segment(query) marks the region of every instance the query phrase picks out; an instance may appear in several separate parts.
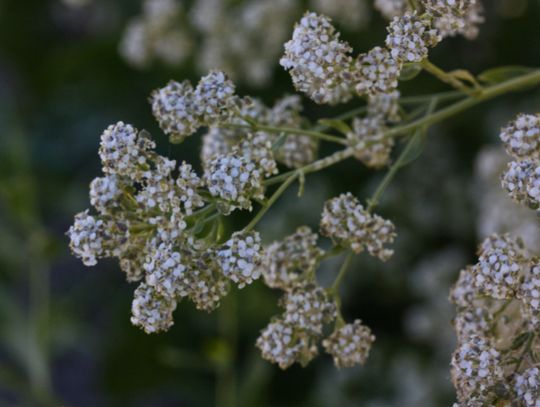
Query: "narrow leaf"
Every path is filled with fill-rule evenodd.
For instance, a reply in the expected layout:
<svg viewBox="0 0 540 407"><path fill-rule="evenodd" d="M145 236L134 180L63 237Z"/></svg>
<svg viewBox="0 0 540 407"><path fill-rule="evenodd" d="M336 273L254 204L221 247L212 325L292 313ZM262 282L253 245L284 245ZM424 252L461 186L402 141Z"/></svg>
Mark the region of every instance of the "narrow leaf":
<svg viewBox="0 0 540 407"><path fill-rule="evenodd" d="M415 78L419 75L422 70L422 66L420 64L416 63L408 63L403 66L400 76L399 80L402 81L407 81L411 80Z"/></svg>
<svg viewBox="0 0 540 407"><path fill-rule="evenodd" d="M504 66L500 67L491 69L485 71L478 76L479 80L486 83L493 84L499 83L528 73L532 71L532 69L527 67L521 66Z"/></svg>
<svg viewBox="0 0 540 407"><path fill-rule="evenodd" d="M317 122L324 126L330 128L332 128L336 130L345 135L352 132L352 130L349 125L344 122L344 121L336 119L321 119Z"/></svg>

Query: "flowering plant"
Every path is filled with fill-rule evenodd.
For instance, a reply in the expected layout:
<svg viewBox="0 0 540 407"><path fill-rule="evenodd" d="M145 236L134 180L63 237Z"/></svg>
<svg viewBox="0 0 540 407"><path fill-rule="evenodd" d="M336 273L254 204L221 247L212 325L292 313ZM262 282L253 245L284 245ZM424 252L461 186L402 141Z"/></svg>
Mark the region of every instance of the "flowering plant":
<svg viewBox="0 0 540 407"><path fill-rule="evenodd" d="M367 104L334 118L322 118L314 127L303 116L300 95L287 95L268 107L258 99L238 95L234 84L224 71L212 70L197 83L171 81L150 95L152 113L172 144L202 132L201 174L190 163L174 161L156 152L156 144L148 133L122 121L110 126L102 133L99 153L104 173L90 184L90 202L95 210L78 213L69 232L71 251L90 267L103 257L116 257L128 281L137 283L133 298L131 322L148 333L165 331L173 325L173 313L181 300L191 300L199 310L214 311L234 284L241 289L261 278L270 288L282 290L281 313L272 319L255 342L263 357L285 369L295 363L305 366L324 348L339 369L365 363L376 335L358 319L346 322L341 313L340 286L354 256L365 252L383 262L389 260L399 226L375 213L384 191L398 171L420 155L422 142L431 126L502 94L540 84L540 70L491 70L476 76L465 70L446 72L429 60L429 51L449 36L461 35L473 40L483 20L480 0L375 1L377 8L390 18L384 43L357 55L326 16L307 11L295 25L291 39L285 43L280 65L289 73L296 91L320 105L338 105L360 97ZM513 402L532 406L540 404L534 330L538 322L540 273L537 259L529 255L521 242L509 236L491 236L481 245L478 264L463 271L450 297L459 310L455 323L460 343L451 364L460 406L504 405ZM300 197L309 174L321 171L351 157L374 169L387 169L387 173L371 197L361 200L347 192L327 200L322 209L319 234L306 226L296 224L288 237L265 245L264 234L256 229L260 220L288 188L298 182ZM534 115L521 115L500 134L510 154L515 157L503 177L503 185L514 199L535 209L539 206L540 117ZM441 94L402 96L399 89L400 82L413 79L424 70L454 89ZM342 255L344 263L329 286L319 284L317 270L323 260ZM257 212L244 228L225 235L222 220L237 210L252 211L258 206ZM339 148L326 157L318 157L319 143L329 143ZM328 238L332 245L327 251L317 245L320 237ZM392 152L401 139L406 139L395 158Z"/></svg>

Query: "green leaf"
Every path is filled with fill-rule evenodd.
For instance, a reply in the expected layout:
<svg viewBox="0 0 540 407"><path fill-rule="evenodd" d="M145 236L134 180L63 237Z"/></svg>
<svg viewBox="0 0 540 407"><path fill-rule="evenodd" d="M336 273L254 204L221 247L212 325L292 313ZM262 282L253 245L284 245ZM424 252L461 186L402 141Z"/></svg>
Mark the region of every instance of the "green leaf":
<svg viewBox="0 0 540 407"><path fill-rule="evenodd" d="M352 132L352 130L348 124L341 120L335 119L319 119L318 123L326 127L334 129L345 135L346 135Z"/></svg>
<svg viewBox="0 0 540 407"><path fill-rule="evenodd" d="M411 80L415 78L419 75L423 68L422 68L421 64L415 63L408 63L403 66L400 76L399 80L402 81L407 81Z"/></svg>
<svg viewBox="0 0 540 407"><path fill-rule="evenodd" d="M494 68L485 71L478 76L479 80L485 83L492 84L500 83L505 81L529 73L534 69L528 67L520 66L504 66L502 67Z"/></svg>
<svg viewBox="0 0 540 407"><path fill-rule="evenodd" d="M272 150L275 151L282 147L286 141L287 135L286 133L281 133L272 145Z"/></svg>
<svg viewBox="0 0 540 407"><path fill-rule="evenodd" d="M401 156L398 164L399 168L405 167L406 166L417 159L422 153L425 148L426 144L426 131L423 129L419 129L409 141L406 146L402 156Z"/></svg>

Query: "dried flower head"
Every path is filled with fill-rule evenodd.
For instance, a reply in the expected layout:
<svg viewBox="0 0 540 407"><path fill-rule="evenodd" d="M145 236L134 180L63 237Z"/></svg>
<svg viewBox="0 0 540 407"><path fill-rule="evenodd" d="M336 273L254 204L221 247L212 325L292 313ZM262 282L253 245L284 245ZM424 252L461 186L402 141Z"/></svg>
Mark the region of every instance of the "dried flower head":
<svg viewBox="0 0 540 407"><path fill-rule="evenodd" d="M99 213L104 214L108 213L112 209L118 207L118 200L122 193L122 183L120 182L120 178L115 175L111 175L103 177L98 177L93 180L90 185L90 203Z"/></svg>
<svg viewBox="0 0 540 407"><path fill-rule="evenodd" d="M476 0L422 0L422 4L429 13L435 16L448 15L456 15L460 16L466 13L476 2Z"/></svg>
<svg viewBox="0 0 540 407"><path fill-rule="evenodd" d="M386 48L376 47L365 54L361 54L356 58L354 76L356 94L362 95L366 94L371 95L388 94L394 92L398 85L398 81L401 71L402 63L397 61Z"/></svg>
<svg viewBox="0 0 540 407"><path fill-rule="evenodd" d="M388 35L386 39L386 45L390 50L391 56L397 61L402 63L411 62L420 62L426 58L428 54L428 48L433 47L442 40L436 29L431 28L429 20L418 16L414 13L408 12L402 16L395 17L388 27Z"/></svg>
<svg viewBox="0 0 540 407"><path fill-rule="evenodd" d="M235 95L235 87L231 80L221 71L217 71L213 70L207 75L201 78L194 92L194 102L199 116L202 123L207 126L215 125L227 121L234 113L238 105L238 101Z"/></svg>
<svg viewBox="0 0 540 407"><path fill-rule="evenodd" d="M474 277L473 284L478 291L484 294L497 299L505 299L514 298L517 290L521 282L521 278L525 261L525 257L522 249L517 241L508 235L492 235L485 240L480 247L479 260L473 269Z"/></svg>
<svg viewBox="0 0 540 407"><path fill-rule="evenodd" d="M528 321L533 330L540 326L540 266L537 264L532 264L526 274L518 292L518 297L521 301L521 306L524 318Z"/></svg>
<svg viewBox="0 0 540 407"><path fill-rule="evenodd" d="M320 225L322 234L331 238L340 244L344 244L350 247L354 252L359 253L366 250L373 256L377 257L383 261L388 260L394 252L383 245L392 243L396 235L394 225L389 221L384 219L377 215L374 215L365 210L358 200L350 193L346 193L341 195L326 202L324 208Z"/></svg>
<svg viewBox="0 0 540 407"><path fill-rule="evenodd" d="M256 346L260 349L263 358L273 363L277 363L281 369L286 369L296 362L305 366L317 355L318 351L313 337L305 331L295 325L287 323L280 319L276 319L263 330L256 342Z"/></svg>
<svg viewBox="0 0 540 407"><path fill-rule="evenodd" d="M386 127L381 116L369 116L365 118L355 118L353 121L353 132L347 133L347 138L349 145L355 149L355 157L367 166L373 168L380 168L389 165L392 148L394 144L393 139L385 136Z"/></svg>
<svg viewBox="0 0 540 407"><path fill-rule="evenodd" d="M245 159L244 157L233 154L228 154L217 157L210 161L204 175L204 180L211 195L219 199L218 208L222 213L227 214L236 209L252 209L251 199L257 198L264 199L264 190L262 184L262 176L261 171L256 164Z"/></svg>
<svg viewBox="0 0 540 407"><path fill-rule="evenodd" d="M139 326L147 333L154 333L168 330L174 323L172 316L177 304L174 298L161 295L150 286L145 283L141 283L135 291L132 306L132 315L131 320L132 324Z"/></svg>
<svg viewBox="0 0 540 407"><path fill-rule="evenodd" d="M164 133L169 136L171 142L177 143L183 141L185 137L189 136L196 132L201 125L199 114L199 107L195 99L193 86L187 80L180 83L171 80L165 87L155 90L151 95L152 112Z"/></svg>
<svg viewBox="0 0 540 407"><path fill-rule="evenodd" d="M522 161L513 161L509 163L505 172L502 176L501 181L502 186L514 201L536 210L540 205L540 162L533 160L524 160Z"/></svg>
<svg viewBox="0 0 540 407"><path fill-rule="evenodd" d="M395 123L401 121L401 118L399 110L399 106L400 92L396 90L390 93L382 93L374 95L370 95L368 98L368 117L377 117L384 121L382 122Z"/></svg>
<svg viewBox="0 0 540 407"><path fill-rule="evenodd" d="M500 353L491 345L487 339L477 336L471 336L469 340L461 343L453 355L452 360L452 378L458 394L458 401L468 406L467 402L471 399L478 399L486 402L489 394L489 390L500 380L503 378L503 371L500 364Z"/></svg>
<svg viewBox="0 0 540 407"><path fill-rule="evenodd" d="M475 269L474 266L468 266L464 269L460 271L459 277L457 281L451 289L450 294L450 301L459 309L467 308L473 306L474 301L474 297L477 295L477 291L474 287L474 280L475 278L474 273Z"/></svg>
<svg viewBox="0 0 540 407"><path fill-rule="evenodd" d="M331 322L336 318L336 306L333 300L331 300L323 288L313 283L300 284L285 293L284 297L281 300L281 305L285 310L283 318L286 323L299 327L313 335L321 335L324 324Z"/></svg>
<svg viewBox="0 0 540 407"><path fill-rule="evenodd" d="M324 104L335 104L345 102L351 98L350 68L352 61L350 54L352 50L348 44L339 40L339 34L332 25L329 18L313 13L307 12L295 26L292 39L285 44L285 53L279 62L290 74L297 90L306 94L317 103Z"/></svg>
<svg viewBox="0 0 540 407"><path fill-rule="evenodd" d="M339 368L348 367L352 367L356 365L363 365L367 359L371 346L375 339L375 337L372 333L370 328L362 324L361 320L357 319L351 324L347 324L337 329L327 338L323 341L323 345L327 353L333 355L334 364Z"/></svg>
<svg viewBox="0 0 540 407"><path fill-rule="evenodd" d="M531 367L520 373L516 374L514 381L514 388L520 402L522 402L525 407L537 407L540 403L540 370L536 367Z"/></svg>
<svg viewBox="0 0 540 407"><path fill-rule="evenodd" d="M115 230L117 227L114 222L90 215L87 210L76 215L75 214L74 223L69 229L67 233L70 239L70 248L74 255L82 260L83 264L90 266L96 265L98 258L114 256L121 251L124 241L124 235Z"/></svg>
<svg viewBox="0 0 540 407"><path fill-rule="evenodd" d="M479 27L485 20L483 7L479 0L477 0L472 6L467 8L463 13L458 15L450 13L444 14L434 18L433 25L438 31L442 38L453 37L457 35L461 35L470 40L473 40L477 38L479 33Z"/></svg>
<svg viewBox="0 0 540 407"><path fill-rule="evenodd" d="M219 248L216 252L217 261L223 274L228 278L237 284L240 289L261 277L261 263L263 254L260 235L256 232L235 232L227 242Z"/></svg>
<svg viewBox="0 0 540 407"><path fill-rule="evenodd" d="M504 144L508 153L509 154L519 159L528 158L540 158L540 114L532 115L524 114L520 114L517 118L501 131L500 137Z"/></svg>
<svg viewBox="0 0 540 407"><path fill-rule="evenodd" d="M155 148L155 143L148 138L144 133L140 133L131 125L119 122L114 125L110 125L101 136L101 141L99 151L99 155L101 159L104 173L110 175L115 175L122 176L136 180L140 177L141 171L147 162L148 156L148 151Z"/></svg>
<svg viewBox="0 0 540 407"><path fill-rule="evenodd" d="M302 226L297 229L295 233L286 237L281 241L274 242L266 248L263 260L262 268L264 280L269 287L287 290L311 273L313 273L323 251L317 247L317 234L312 232L310 228L306 226Z"/></svg>

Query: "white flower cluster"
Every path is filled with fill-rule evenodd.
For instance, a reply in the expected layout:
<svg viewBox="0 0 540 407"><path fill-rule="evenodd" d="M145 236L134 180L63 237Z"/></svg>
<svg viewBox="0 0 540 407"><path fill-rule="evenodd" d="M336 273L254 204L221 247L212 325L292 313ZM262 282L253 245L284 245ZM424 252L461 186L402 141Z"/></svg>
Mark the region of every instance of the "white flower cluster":
<svg viewBox="0 0 540 407"><path fill-rule="evenodd" d="M433 26L442 38L452 37L457 35L461 35L470 40L475 39L478 35L479 31L479 27L485 20L483 15L484 11L481 0L423 0L422 5L424 9L430 16ZM409 1L405 0L375 0L375 6L386 19L391 20L412 11Z"/></svg>
<svg viewBox="0 0 540 407"><path fill-rule="evenodd" d="M458 394L458 399L460 403L467 406L473 403L484 403L480 405L488 405L492 392L493 388L499 381L503 379L503 370L501 366L500 353L484 338L476 336L471 338L466 342L462 343L454 353L452 359L452 378Z"/></svg>
<svg viewBox="0 0 540 407"><path fill-rule="evenodd" d="M427 0L423 6L426 13L418 13L410 9L406 0L382 1L378 0L375 6L393 18L387 28L388 34L385 41L386 48L376 47L368 52L359 54L354 60L351 55L353 50L348 43L340 40L340 34L333 26L328 17L309 12L296 24L291 40L285 44L285 52L280 63L288 71L297 90L304 93L318 104L334 104L347 102L354 92L360 96L372 96L380 94L391 94L396 91L401 73L404 64L421 62L428 57L428 49L435 46L446 36L450 36L460 33L472 37L477 24L481 20L479 3L472 1L435 1Z"/></svg>
<svg viewBox="0 0 540 407"><path fill-rule="evenodd" d="M131 125L119 122L108 127L101 136L99 155L101 160L104 173L108 175L116 175L136 180L140 179L147 163L147 152L155 147L155 143L148 138L141 134Z"/></svg>
<svg viewBox="0 0 540 407"><path fill-rule="evenodd" d="M504 144L508 153L516 160L509 163L506 171L502 176L502 186L516 202L521 203L533 209L537 209L540 205L540 114L532 115L519 114L517 118L501 131L500 137Z"/></svg>
<svg viewBox="0 0 540 407"><path fill-rule="evenodd" d="M392 56L398 63L405 63L420 62L428 56L428 48L433 47L439 43L442 39L436 29L432 28L430 23L427 19L420 17L415 13L406 12L403 16L393 18L388 28L388 35L386 39L386 45L389 49Z"/></svg>
<svg viewBox="0 0 540 407"><path fill-rule="evenodd" d="M349 145L355 149L355 157L368 167L375 168L380 168L389 164L391 151L394 144L393 138L385 137L384 133L386 129L383 118L379 115L362 118L355 118L353 121L353 132L347 133L347 138Z"/></svg>
<svg viewBox="0 0 540 407"><path fill-rule="evenodd" d="M362 324L362 320L355 320L353 323L345 325L337 329L327 338L323 341L323 345L327 353L333 355L334 364L339 368L348 367L352 367L356 365L363 365L367 359L371 346L375 339L371 332L370 328Z"/></svg>
<svg viewBox="0 0 540 407"><path fill-rule="evenodd" d="M186 3L179 0L143 0L143 13L131 20L125 28L120 47L120 53L133 67L142 69L147 68L155 61L174 66L184 65L188 58L193 58L195 67L201 73L214 69L225 70L236 81L242 81L252 86L263 86L268 84L274 72L274 63L281 53L293 22L301 17L305 3L299 0L243 0L231 4L218 0L196 0ZM369 3L365 0L311 0L307 3L311 9L336 19L340 25L356 32L365 28L370 16Z"/></svg>
<svg viewBox="0 0 540 407"><path fill-rule="evenodd" d="M156 153L155 144L145 131L140 132L132 126L120 122L107 128L102 135L99 153L102 163L104 176L96 178L90 185L90 202L97 212L94 216L87 210L76 215L74 223L68 231L72 252L88 266L93 266L101 257L117 257L129 281L142 281L135 293L132 309L132 322L150 333L168 329L172 324L172 312L181 298L189 298L201 310L211 311L218 306L221 298L227 294L231 280L242 287L261 275L262 247L258 233L235 233L224 245L216 246L211 237L200 235L209 207L198 211L206 203L202 196L215 196L218 200L216 207L226 214L237 208L249 208L251 197L264 198L261 182L262 173L275 173L275 162L267 153L271 147L267 141L261 143L248 139L254 148L237 157L231 154L217 156L205 171L203 179L185 161L180 164ZM221 120L224 104L232 97L232 90L217 72L203 79L203 84L193 94L200 103L195 107L201 120Z"/></svg>
<svg viewBox="0 0 540 407"><path fill-rule="evenodd" d="M179 3L175 0L143 0L143 13L132 20L127 25L119 47L120 53L128 63L138 68L147 68L155 59L170 65L177 65L185 61L190 54L192 49L191 39L187 31L181 23L183 13Z"/></svg>
<svg viewBox="0 0 540 407"><path fill-rule="evenodd" d="M285 310L283 317L284 322L300 327L313 335L321 336L323 325L334 320L336 316L336 305L329 299L327 294L324 289L314 284L296 284L293 289L287 291L281 301L281 305Z"/></svg>
<svg viewBox="0 0 540 407"><path fill-rule="evenodd" d="M507 235L492 235L480 245L478 264L468 267L461 271L459 278L451 291L450 299L458 309L454 322L458 340L458 347L452 361L452 376L458 395L459 406L480 405L496 405L496 401L515 402L519 405L533 399L532 393L526 396L527 391L524 379L519 379L520 375L526 377L528 369L537 365L531 352L535 350L534 333L540 325L540 270L537 257L530 258L520 242ZM531 392L535 391L535 384L531 381Z"/></svg>
<svg viewBox="0 0 540 407"><path fill-rule="evenodd" d="M169 135L171 142L180 142L186 137L194 133L200 126L211 126L223 123L229 120L236 112L240 103L239 99L235 94L235 86L222 71L212 71L207 75L201 78L195 89L188 80L181 83L172 81L165 87L155 90L151 96L151 101L153 114L165 134Z"/></svg>
<svg viewBox="0 0 540 407"><path fill-rule="evenodd" d="M473 268L474 279L473 284L479 292L496 299L509 299L514 297L521 282L521 278L526 261L524 251L516 240L507 235L500 236L496 235L492 235L485 240L480 247L479 256L479 261Z"/></svg>
<svg viewBox="0 0 540 407"><path fill-rule="evenodd" d="M264 189L262 184L263 176L258 166L254 163L237 154L233 153L215 157L210 162L205 170L204 179L210 194L219 200L217 204L219 209L222 213L228 214L237 208L251 210L252 206L251 199L264 199Z"/></svg>
<svg viewBox="0 0 540 407"><path fill-rule="evenodd" d="M264 280L267 285L272 288L279 288L283 290L287 290L291 288L300 281L306 279L308 275L314 273L320 257L324 253L317 245L318 235L305 225L297 229L295 233L286 237L281 241L277 241L273 243L266 248L262 266Z"/></svg>
<svg viewBox="0 0 540 407"><path fill-rule="evenodd" d="M391 244L396 236L394 226L391 222L380 217L380 216L369 213L351 193L346 193L330 200L325 203L320 226L322 234L331 238L337 243L350 247L354 252L359 253L366 250L373 256L378 258L383 261L387 260L393 255L393 250L383 247L387 244Z"/></svg>
<svg viewBox="0 0 540 407"><path fill-rule="evenodd" d="M521 301L521 307L524 317L528 322L532 329L537 329L540 325L540 265L536 264L532 264L529 268L528 272L524 276L523 282L518 292L517 296Z"/></svg>
<svg viewBox="0 0 540 407"><path fill-rule="evenodd" d="M86 266L92 266L96 264L98 258L109 256L114 246L109 244L108 240L112 238L110 231L110 225L106 220L97 218L89 214L87 210L75 215L74 223L69 229L68 234L70 237L70 247L73 253L82 260Z"/></svg>
<svg viewBox="0 0 540 407"><path fill-rule="evenodd" d="M259 278L261 274L262 248L260 235L256 232L235 232L227 242L216 251L217 261L224 275L235 283L241 288Z"/></svg>
<svg viewBox="0 0 540 407"><path fill-rule="evenodd" d="M233 129L211 127L203 137L203 144L201 156L203 166L207 166L210 161L218 155L229 153L239 146L242 153L246 158L258 161L267 176L276 172L275 160L289 167L296 168L309 164L316 159L318 148L318 141L310 136L302 135L289 135L260 131L252 134L252 129L237 128ZM239 115L253 120L262 125L273 127L300 127L302 123L300 112L302 108L300 98L296 95L282 97L270 108L266 107L263 103L256 99L242 105ZM234 119L234 124L243 124L243 119Z"/></svg>
<svg viewBox="0 0 540 407"><path fill-rule="evenodd" d="M520 114L517 118L501 131L500 137L505 145L508 154L518 159L536 158L540 158L540 114L533 115L529 114Z"/></svg>
<svg viewBox="0 0 540 407"><path fill-rule="evenodd" d="M485 21L484 14L484 9L480 0L473 1L475 2L468 1L466 6L462 8L457 13L451 12L435 15L433 25L438 30L442 38L453 37L459 35L461 35L469 40L473 40L477 38L479 33L479 26Z"/></svg>
<svg viewBox="0 0 540 407"><path fill-rule="evenodd" d="M377 117L386 122L395 123L401 121L399 110L399 104L400 92L396 90L390 93L382 93L374 95L368 97L368 117Z"/></svg>
<svg viewBox="0 0 540 407"><path fill-rule="evenodd" d="M174 324L172 314L176 308L177 303L171 297L163 296L156 292L153 288L143 282L135 291L132 306L132 313L131 322L135 325L141 326L146 333L154 333L167 330Z"/></svg>
<svg viewBox="0 0 540 407"><path fill-rule="evenodd" d="M338 316L336 303L329 296L329 291L317 285L315 272L323 253L317 246L318 235L309 228L304 226L297 229L295 233L285 238L281 241L275 242L265 249L262 264L262 271L266 285L285 291L279 305L285 310L282 315L273 318L271 322L261 333L256 345L261 349L263 358L278 364L284 370L297 361L303 366L310 362L318 353L317 345L322 338L324 326L335 320ZM338 327L334 333L322 342L328 353L332 354L337 367L349 367L365 361L374 338L368 328L356 320L353 324Z"/></svg>
<svg viewBox="0 0 540 407"><path fill-rule="evenodd" d="M537 367L533 367L526 370L520 374L517 374L515 378L515 390L518 397L525 407L538 407L540 404L540 371Z"/></svg>
<svg viewBox="0 0 540 407"><path fill-rule="evenodd" d="M367 53L359 55L356 60L355 66L356 70L355 75L356 81L356 92L360 95L366 94L370 95L387 94L393 93L398 86L398 82L402 66L391 54L387 49L379 47L375 47Z"/></svg>
<svg viewBox="0 0 540 407"><path fill-rule="evenodd" d="M282 319L277 319L266 326L257 340L256 345L261 351L261 356L265 359L278 364L281 369L286 369L296 362L305 367L318 353L316 344L312 337L307 333L290 324L285 323Z"/></svg>
<svg viewBox="0 0 540 407"><path fill-rule="evenodd" d="M352 62L351 52L352 48L346 43L339 40L339 34L332 25L329 18L308 11L295 26L291 40L285 44L285 53L279 63L289 72L297 90L306 94L317 103L334 104L345 102L351 98L350 66Z"/></svg>
<svg viewBox="0 0 540 407"><path fill-rule="evenodd" d="M321 336L324 324L332 322L336 316L336 305L329 299L325 290L312 282L302 282L287 290L280 303L285 310L281 316L275 317L267 327L262 331L256 343L257 347L261 350L262 357L279 365L281 369L286 369L296 362L305 367L318 353L317 344Z"/></svg>
<svg viewBox="0 0 540 407"><path fill-rule="evenodd" d="M426 9L427 10L435 15L442 15L449 14L462 15L476 3L476 0L422 0L423 4Z"/></svg>

